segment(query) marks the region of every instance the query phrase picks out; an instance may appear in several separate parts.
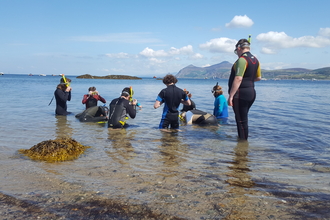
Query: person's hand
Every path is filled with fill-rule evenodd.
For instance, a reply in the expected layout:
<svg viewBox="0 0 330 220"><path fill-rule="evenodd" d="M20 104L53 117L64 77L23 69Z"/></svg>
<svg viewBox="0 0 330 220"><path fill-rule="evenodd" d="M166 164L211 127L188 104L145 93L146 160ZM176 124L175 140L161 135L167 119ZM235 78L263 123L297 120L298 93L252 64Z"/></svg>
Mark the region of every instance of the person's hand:
<svg viewBox="0 0 330 220"><path fill-rule="evenodd" d="M230 97L229 96L227 103L228 101L228 106L233 106L232 99L234 98Z"/></svg>
<svg viewBox="0 0 330 220"><path fill-rule="evenodd" d="M69 86L68 86L65 91L68 92L69 92L73 89Z"/></svg>
<svg viewBox="0 0 330 220"><path fill-rule="evenodd" d="M137 100L135 99L133 99L132 104L135 105L137 104Z"/></svg>

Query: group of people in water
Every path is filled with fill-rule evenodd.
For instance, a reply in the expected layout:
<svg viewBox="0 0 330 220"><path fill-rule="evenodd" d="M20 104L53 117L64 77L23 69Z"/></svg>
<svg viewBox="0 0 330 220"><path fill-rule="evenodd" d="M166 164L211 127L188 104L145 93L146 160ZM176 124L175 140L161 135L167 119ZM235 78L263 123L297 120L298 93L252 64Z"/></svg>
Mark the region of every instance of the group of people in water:
<svg viewBox="0 0 330 220"><path fill-rule="evenodd" d="M178 129L181 119L187 124L211 125L226 124L228 119L228 106L232 106L235 116L239 140L247 140L248 136L248 112L254 101L256 96L253 82L261 80L261 74L259 62L256 57L250 53L250 43L247 39L242 39L237 42L236 47L234 52L238 55L238 59L234 64L232 68L228 84L228 89L229 96L227 100L223 93L222 88L218 83L211 89L214 96L214 109L212 114L196 109L196 105L191 99L192 95L185 89L183 90L176 86L177 78L171 74L166 75L162 80L166 87L159 92L154 105L155 110L164 104L161 120L159 126L160 129ZM83 96L82 103L86 105L86 110L76 116L81 121L107 121L109 128L125 128L128 126L126 121L129 117L134 119L136 115L136 106L143 107L133 98L133 91L131 87L125 87L122 91L120 97L113 99L110 103L109 108L102 106L97 106L98 100L106 104L106 101L98 92L95 87L90 87L87 94ZM71 100L71 89L70 84L71 80L63 77L54 94L56 99L56 109L55 113L58 115L68 115L66 102ZM180 104L184 104L180 112L178 109Z"/></svg>

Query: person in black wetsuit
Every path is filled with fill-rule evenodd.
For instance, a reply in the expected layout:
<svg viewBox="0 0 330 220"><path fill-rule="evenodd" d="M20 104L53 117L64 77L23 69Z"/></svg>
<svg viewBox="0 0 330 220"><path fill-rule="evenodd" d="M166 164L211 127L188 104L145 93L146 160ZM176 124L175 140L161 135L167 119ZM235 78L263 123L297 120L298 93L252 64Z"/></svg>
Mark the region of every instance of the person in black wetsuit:
<svg viewBox="0 0 330 220"><path fill-rule="evenodd" d="M108 127L111 128L125 128L129 126L126 122L126 118L128 114L130 118L134 119L136 115L136 107L137 101L133 99L132 103L129 102L130 96L130 89L131 88L128 87L124 88L120 97L113 100L111 102L109 106L109 112Z"/></svg>
<svg viewBox="0 0 330 220"><path fill-rule="evenodd" d="M246 39L240 39L236 45L236 48L234 52L238 55L238 59L233 65L228 83L229 93L228 101L228 105L232 107L235 114L235 118L238 132L239 139L244 140L248 140L248 113L250 108L254 102L256 97L256 92L254 86L254 82L261 80L261 71L258 59L250 53L250 42Z"/></svg>
<svg viewBox="0 0 330 220"><path fill-rule="evenodd" d="M72 88L64 83L60 83L57 87L54 93L54 94L56 101L56 107L55 114L58 115L67 115L70 113L68 112L67 111L67 101L70 101L71 99L71 92Z"/></svg>
<svg viewBox="0 0 330 220"><path fill-rule="evenodd" d="M156 99L154 106L155 109L159 108L163 103L165 103L161 120L159 127L161 129L166 129L170 127L172 128L170 129L178 129L179 127L179 113L178 108L180 104L181 103L185 105L191 105L191 103L186 93L175 85L178 81L176 77L171 74L167 74L163 79L163 83L168 87L162 90L161 90Z"/></svg>

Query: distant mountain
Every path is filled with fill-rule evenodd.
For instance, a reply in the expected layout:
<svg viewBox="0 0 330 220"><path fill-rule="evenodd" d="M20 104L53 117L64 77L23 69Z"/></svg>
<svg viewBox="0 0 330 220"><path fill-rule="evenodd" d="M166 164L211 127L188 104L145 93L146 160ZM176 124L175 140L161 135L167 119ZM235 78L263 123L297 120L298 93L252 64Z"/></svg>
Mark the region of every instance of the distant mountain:
<svg viewBox="0 0 330 220"><path fill-rule="evenodd" d="M313 70L302 68L294 68L274 70L262 70L262 77L266 79L271 79L275 78L284 79L323 79L330 80L330 67L321 68ZM221 62L221 63L206 67L197 67L193 65L190 65L180 70L176 75L177 78L199 78L203 79L210 78L229 78L230 72L233 64L226 61Z"/></svg>
<svg viewBox="0 0 330 220"><path fill-rule="evenodd" d="M193 65L190 65L180 70L176 76L178 78L228 78L231 70L232 64L227 61L226 61L221 62L221 63L206 67L197 67Z"/></svg>
<svg viewBox="0 0 330 220"><path fill-rule="evenodd" d="M308 79L323 79L330 80L330 67L324 67L326 68L322 68L313 70L301 68L279 69L281 70L262 70L262 77L268 79L276 78L285 79L303 79L301 78Z"/></svg>

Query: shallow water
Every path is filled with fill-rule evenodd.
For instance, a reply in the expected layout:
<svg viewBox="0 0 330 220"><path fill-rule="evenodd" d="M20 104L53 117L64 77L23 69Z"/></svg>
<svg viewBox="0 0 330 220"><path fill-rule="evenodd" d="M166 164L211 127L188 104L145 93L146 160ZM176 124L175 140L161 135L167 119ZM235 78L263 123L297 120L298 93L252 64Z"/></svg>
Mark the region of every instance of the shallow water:
<svg viewBox="0 0 330 220"><path fill-rule="evenodd" d="M256 83L257 98L249 113L249 124L250 136L248 142L237 142L237 133L233 113L230 108L229 125L215 127L181 126L179 133L164 133L157 129L162 109L153 110L153 104L158 93L164 86L161 80L148 79L138 80L101 80L79 79L72 77L72 101L68 103L68 110L73 113L66 117L54 115L55 101L48 106L60 77L44 76L5 75L0 77L0 84L5 92L0 100L1 141L0 146L0 193L24 200L30 200L41 206L41 198L58 198L69 203L73 197L85 193L104 201L110 199L127 204L144 205L154 212L164 214L161 218L206 219L330 219L328 208L330 204L330 159L329 114L330 110L329 81L301 81L297 80L263 81ZM95 86L108 103L114 98L118 97L123 87L133 86L135 96L143 106L134 120L129 120L130 127L125 130L108 130L105 124L80 122L73 116L85 109L81 102L83 95L90 86ZM40 142L60 137L70 137L85 145L92 146L85 154L76 160L59 163L48 163L31 161L17 154L17 149L27 149ZM214 99L211 90L217 81L205 80L179 79L177 86L189 90L198 109L212 113ZM219 84L227 91L227 80L219 80ZM56 200L47 203L50 209L57 205ZM65 219L74 219L73 215L68 215ZM67 216L58 211L54 211L61 216Z"/></svg>

